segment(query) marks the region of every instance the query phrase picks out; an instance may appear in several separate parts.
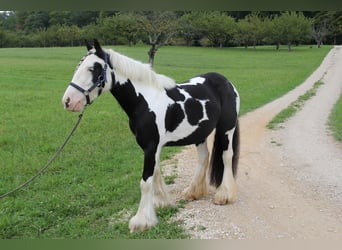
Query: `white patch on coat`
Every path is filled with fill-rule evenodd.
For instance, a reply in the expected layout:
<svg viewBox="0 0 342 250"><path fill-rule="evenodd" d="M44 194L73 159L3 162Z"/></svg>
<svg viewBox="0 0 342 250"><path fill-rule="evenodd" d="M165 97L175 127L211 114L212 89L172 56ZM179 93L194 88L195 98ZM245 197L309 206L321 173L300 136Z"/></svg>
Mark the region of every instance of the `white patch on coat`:
<svg viewBox="0 0 342 250"><path fill-rule="evenodd" d="M151 176L145 181L142 179L140 183L141 193L141 199L140 201L138 210L135 216L132 217L129 223L129 226L130 232L136 232L145 230L154 226L158 223L158 220L154 209L153 202L153 176Z"/></svg>
<svg viewBox="0 0 342 250"><path fill-rule="evenodd" d="M238 92L234 85L231 83L231 84L233 87L234 91L236 95L236 100L235 98L236 104L236 113L239 114L240 110L240 97Z"/></svg>
<svg viewBox="0 0 342 250"><path fill-rule="evenodd" d="M195 85L204 83L206 79L202 77L195 77L191 79L190 79L189 83L183 83L186 85Z"/></svg>
<svg viewBox="0 0 342 250"><path fill-rule="evenodd" d="M235 180L233 175L232 164L233 151L232 147L233 137L235 129L236 128L230 129L232 130L227 131L226 136L228 137L229 141L229 146L227 150L223 152L222 158L223 158L224 167L224 171L221 185L218 188L214 198L214 203L217 204L225 204L233 202L236 200L237 190L237 188Z"/></svg>
<svg viewBox="0 0 342 250"><path fill-rule="evenodd" d="M205 140L205 142L197 146L198 165L197 166L191 182L189 187L184 190L182 194L183 198L187 200L196 200L201 198L207 195L208 193L207 185L208 187L206 175L208 170L209 162L209 153L207 145L207 140Z"/></svg>

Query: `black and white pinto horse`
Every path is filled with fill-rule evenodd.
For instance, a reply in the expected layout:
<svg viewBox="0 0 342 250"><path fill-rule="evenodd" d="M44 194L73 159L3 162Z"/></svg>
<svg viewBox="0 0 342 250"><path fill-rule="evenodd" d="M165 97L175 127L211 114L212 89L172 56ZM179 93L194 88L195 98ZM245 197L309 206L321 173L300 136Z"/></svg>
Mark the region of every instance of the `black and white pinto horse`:
<svg viewBox="0 0 342 250"><path fill-rule="evenodd" d="M235 178L237 171L239 152L239 134L238 117L240 102L238 92L230 82L222 75L215 73L208 73L197 76L184 83L176 85L175 81L163 75L155 73L149 65L134 60L109 49L102 49L98 41L94 39L94 48L87 42L88 53L82 58L62 99L65 109L78 112L91 103L103 92L107 91L111 92L128 116L130 129L135 136L137 142L144 152L144 167L140 184L141 192L141 198L137 214L130 219L129 226L131 232L141 231L154 226L158 223L155 208L170 205L164 181L161 175L159 164L160 153L163 146L174 146L194 144L197 146L198 158L198 164L189 187L183 193L184 199L189 200L199 199L207 194L207 172L210 180L210 184L217 188L214 198L214 204L226 204L235 200L236 196L236 187ZM215 129L215 134L210 162L207 144L207 137Z"/></svg>

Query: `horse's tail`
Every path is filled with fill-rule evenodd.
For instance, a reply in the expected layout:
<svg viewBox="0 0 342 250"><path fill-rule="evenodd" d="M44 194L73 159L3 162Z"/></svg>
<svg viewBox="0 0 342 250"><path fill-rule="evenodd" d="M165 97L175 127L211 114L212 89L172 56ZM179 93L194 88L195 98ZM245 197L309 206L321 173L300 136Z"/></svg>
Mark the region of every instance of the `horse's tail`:
<svg viewBox="0 0 342 250"><path fill-rule="evenodd" d="M232 146L233 150L232 165L232 169L234 178L236 178L238 168L238 164L240 152L240 135L239 120L237 119L236 125L233 136Z"/></svg>
<svg viewBox="0 0 342 250"><path fill-rule="evenodd" d="M216 131L212 151L210 163L210 184L216 187L218 187L221 185L224 171L224 164L222 156L224 150L227 150L226 139L227 138L225 134L220 133L220 131ZM232 147L233 151L232 162L232 172L235 179L238 167L239 153L240 138L239 123L237 119L235 130L233 134L232 141Z"/></svg>

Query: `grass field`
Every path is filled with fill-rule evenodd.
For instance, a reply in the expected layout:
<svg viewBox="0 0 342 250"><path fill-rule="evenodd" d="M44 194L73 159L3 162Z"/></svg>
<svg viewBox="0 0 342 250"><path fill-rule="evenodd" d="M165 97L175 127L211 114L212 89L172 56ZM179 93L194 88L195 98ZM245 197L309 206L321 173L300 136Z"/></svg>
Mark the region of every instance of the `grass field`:
<svg viewBox="0 0 342 250"><path fill-rule="evenodd" d="M338 140L342 142L342 96L341 96L334 107L330 115L329 120L329 125L332 131L333 136Z"/></svg>
<svg viewBox="0 0 342 250"><path fill-rule="evenodd" d="M42 176L25 189L0 201L0 238L89 238L93 239L118 238L187 238L180 223L168 220L179 208L167 208L158 211L159 222L158 226L144 233L130 234L128 228L128 220L136 211L140 197L139 185L142 169L143 156L128 128L128 119L109 93L95 101L86 111L83 121L63 153ZM8 49L0 49L0 87L1 91L0 104L0 190L1 194L18 185L30 177L42 166L61 144L77 118L77 114L64 111L61 102L61 98L78 62L85 53L85 48ZM285 47L276 52L273 47L259 47L256 51L239 48L216 49L208 48L162 47L157 53L155 64L156 71L175 78L178 82L186 80L197 74L214 71L224 74L231 80L240 92L242 114L254 109L280 96L300 83L318 66L331 47L325 47L318 49L305 46L294 48L290 54ZM114 48L119 52L142 61L147 61L147 47L119 47ZM163 159L168 158L175 150L164 150Z"/></svg>

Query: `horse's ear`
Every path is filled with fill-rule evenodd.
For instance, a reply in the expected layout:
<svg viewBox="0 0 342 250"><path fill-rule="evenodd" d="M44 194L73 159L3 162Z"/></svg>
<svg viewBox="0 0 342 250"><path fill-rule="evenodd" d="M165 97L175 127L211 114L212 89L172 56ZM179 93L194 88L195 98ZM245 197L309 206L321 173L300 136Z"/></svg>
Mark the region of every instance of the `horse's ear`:
<svg viewBox="0 0 342 250"><path fill-rule="evenodd" d="M92 47L87 39L86 41L85 39L85 43L88 51L89 51L93 48Z"/></svg>
<svg viewBox="0 0 342 250"><path fill-rule="evenodd" d="M94 44L95 50L99 52L103 50L102 49L97 39L94 39Z"/></svg>
<svg viewBox="0 0 342 250"><path fill-rule="evenodd" d="M104 60L105 60L105 53L102 49L97 39L94 39L94 47L96 51L95 53L96 55Z"/></svg>

